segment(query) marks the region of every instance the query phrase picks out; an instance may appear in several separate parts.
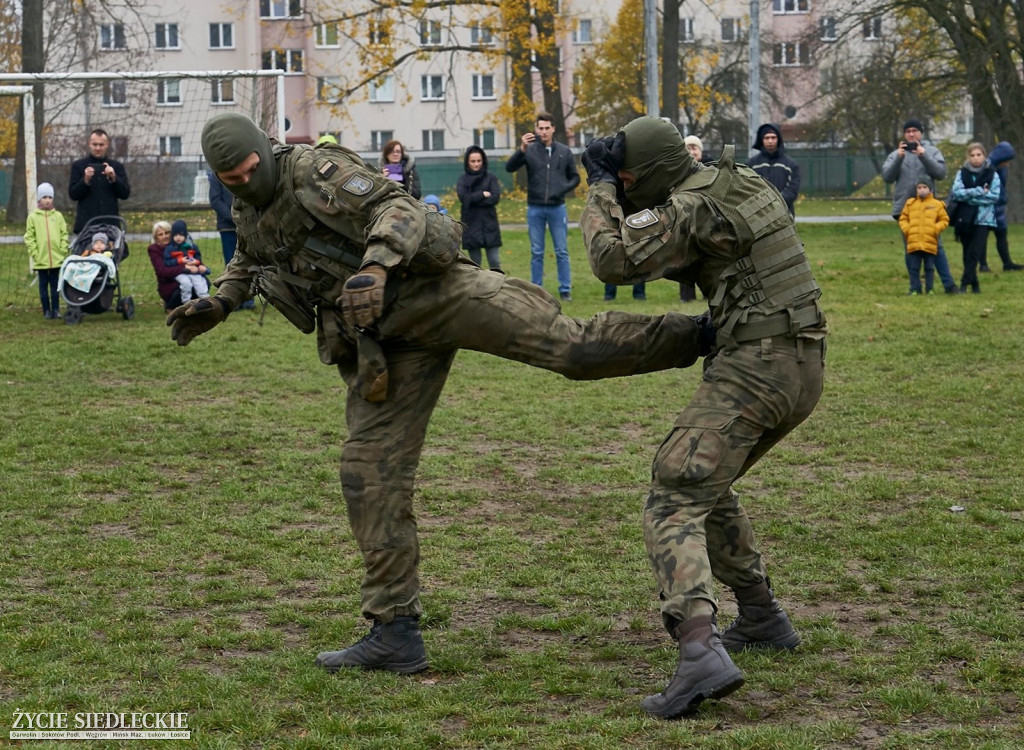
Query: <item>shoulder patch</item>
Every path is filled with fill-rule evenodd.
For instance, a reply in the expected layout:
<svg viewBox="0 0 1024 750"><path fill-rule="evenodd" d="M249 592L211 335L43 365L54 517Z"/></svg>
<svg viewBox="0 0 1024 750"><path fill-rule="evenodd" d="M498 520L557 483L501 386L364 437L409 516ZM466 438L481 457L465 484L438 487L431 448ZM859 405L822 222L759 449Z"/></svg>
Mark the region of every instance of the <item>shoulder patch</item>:
<svg viewBox="0 0 1024 750"><path fill-rule="evenodd" d="M635 229L641 229L656 223L659 221L659 215L650 209L645 209L637 213L631 215L624 220L628 226Z"/></svg>
<svg viewBox="0 0 1024 750"><path fill-rule="evenodd" d="M342 189L357 196L361 196L370 192L373 184L371 180L358 174L352 176L342 185Z"/></svg>
<svg viewBox="0 0 1024 750"><path fill-rule="evenodd" d="M324 162L317 170L321 178L327 178L338 169L338 165L332 162Z"/></svg>

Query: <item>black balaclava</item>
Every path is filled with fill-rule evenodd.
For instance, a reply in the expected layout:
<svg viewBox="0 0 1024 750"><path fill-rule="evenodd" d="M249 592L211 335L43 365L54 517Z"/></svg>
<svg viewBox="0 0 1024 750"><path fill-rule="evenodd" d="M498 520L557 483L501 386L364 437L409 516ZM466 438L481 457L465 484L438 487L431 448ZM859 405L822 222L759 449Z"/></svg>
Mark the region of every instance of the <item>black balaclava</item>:
<svg viewBox="0 0 1024 750"><path fill-rule="evenodd" d="M225 185L226 189L243 201L257 207L266 206L273 201L277 180L277 167L269 137L247 117L233 113L223 113L212 117L204 126L201 139L202 148L206 159L214 173L229 171L235 168L254 152L259 155L260 163L245 185Z"/></svg>
<svg viewBox="0 0 1024 750"><path fill-rule="evenodd" d="M695 165L676 127L663 119L651 116L642 116L628 123L621 131L625 137L625 154L622 168L634 175L635 181L625 192L628 201L638 208L654 207L666 202L673 187L692 171Z"/></svg>

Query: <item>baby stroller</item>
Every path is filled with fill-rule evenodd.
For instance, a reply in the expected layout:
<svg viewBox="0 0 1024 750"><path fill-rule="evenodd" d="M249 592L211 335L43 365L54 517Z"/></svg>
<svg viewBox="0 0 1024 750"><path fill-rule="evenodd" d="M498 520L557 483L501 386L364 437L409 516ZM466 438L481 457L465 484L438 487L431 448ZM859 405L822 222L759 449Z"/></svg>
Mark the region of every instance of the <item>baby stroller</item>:
<svg viewBox="0 0 1024 750"><path fill-rule="evenodd" d="M122 298L118 269L121 262L130 254L126 242L126 222L119 216L98 216L89 220L71 244L70 254L64 261L59 272L58 290L66 305L64 316L65 323L71 325L79 323L84 314L96 314L108 311L116 298L116 310L126 320L133 319L135 308L132 296ZM91 254L92 237L97 233L104 233L108 239L107 253Z"/></svg>

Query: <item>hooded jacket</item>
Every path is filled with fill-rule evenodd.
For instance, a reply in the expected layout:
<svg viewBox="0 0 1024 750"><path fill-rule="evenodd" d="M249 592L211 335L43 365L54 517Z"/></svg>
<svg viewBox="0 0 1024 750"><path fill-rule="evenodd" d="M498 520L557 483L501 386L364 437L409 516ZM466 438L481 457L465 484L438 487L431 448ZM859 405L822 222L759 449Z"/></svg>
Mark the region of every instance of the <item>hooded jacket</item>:
<svg viewBox="0 0 1024 750"><path fill-rule="evenodd" d="M401 162L403 173L403 179L402 186L413 198L420 199L422 194L419 175L415 165L415 157L404 151ZM378 159L378 166L382 171L386 163L383 156Z"/></svg>
<svg viewBox="0 0 1024 750"><path fill-rule="evenodd" d="M977 212L972 223L975 226L996 227L995 207L1002 193L1001 182L996 170L986 163L980 168L975 168L966 162L958 172L950 191L950 197L955 201L977 206Z"/></svg>
<svg viewBox="0 0 1024 750"><path fill-rule="evenodd" d="M565 196L581 182L572 152L567 146L552 140L551 154L539 139L529 145L525 152L517 148L506 163L506 171L515 172L524 165L527 167L527 202L532 205L553 206L565 204Z"/></svg>
<svg viewBox="0 0 1024 750"><path fill-rule="evenodd" d="M1007 188L1007 163L1015 158L1015 150L1009 142L1003 141L994 146L988 157L988 162L995 170L1000 179L1001 189L1000 197L995 206L995 217L997 229L1007 229L1006 214L1006 206L1008 201Z"/></svg>
<svg viewBox="0 0 1024 750"><path fill-rule="evenodd" d="M786 154L781 130L775 124L765 123L758 128L755 141L752 147L760 152L749 159L747 163L764 179L777 188L786 202L790 214L794 216L794 204L799 192L800 182L800 169L798 164ZM778 138L778 147L774 152L767 152L763 140L765 133L774 133Z"/></svg>
<svg viewBox="0 0 1024 750"><path fill-rule="evenodd" d="M63 215L56 209L45 211L37 207L28 215L24 240L34 270L59 268L67 255L69 246L67 224Z"/></svg>
<svg viewBox="0 0 1024 750"><path fill-rule="evenodd" d="M500 199L501 186L496 176L488 171L488 160L485 152L478 147L469 147L464 158L464 173L459 176L456 187L457 193L462 205L460 219L464 225L463 248L469 250L500 247L502 242L496 206ZM469 156L474 153L479 153L483 160L481 169L475 172L470 170L468 163ZM490 196L485 198L482 192L489 192Z"/></svg>

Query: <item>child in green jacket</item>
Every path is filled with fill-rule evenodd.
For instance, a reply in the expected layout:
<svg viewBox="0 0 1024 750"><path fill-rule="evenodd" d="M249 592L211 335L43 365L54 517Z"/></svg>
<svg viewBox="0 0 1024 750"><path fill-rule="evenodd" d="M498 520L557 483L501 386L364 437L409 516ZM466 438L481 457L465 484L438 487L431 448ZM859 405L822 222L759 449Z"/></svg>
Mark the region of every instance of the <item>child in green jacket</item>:
<svg viewBox="0 0 1024 750"><path fill-rule="evenodd" d="M52 185L44 182L37 187L37 207L28 216L24 239L29 255L31 267L38 273L38 283L44 318L49 319L60 319L58 288L59 270L68 252L68 228L64 216L54 208L54 189Z"/></svg>

